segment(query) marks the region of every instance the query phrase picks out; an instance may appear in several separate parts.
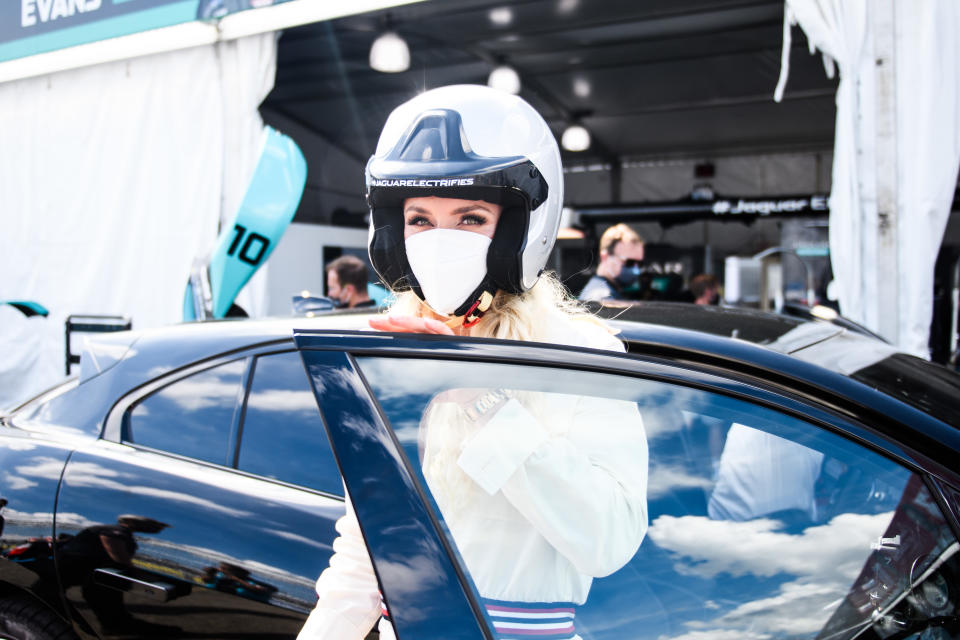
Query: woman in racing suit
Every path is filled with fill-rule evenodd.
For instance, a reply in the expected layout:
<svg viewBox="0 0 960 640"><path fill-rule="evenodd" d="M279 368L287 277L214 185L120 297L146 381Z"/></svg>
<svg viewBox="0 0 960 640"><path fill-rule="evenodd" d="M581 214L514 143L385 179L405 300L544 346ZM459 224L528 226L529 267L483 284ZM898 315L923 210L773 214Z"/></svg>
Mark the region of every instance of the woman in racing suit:
<svg viewBox="0 0 960 640"><path fill-rule="evenodd" d="M370 321L374 329L530 340L623 352L623 345L606 325L580 308L553 274L541 274L559 228L563 179L557 143L543 119L523 99L481 86L463 85L431 90L398 107L388 119L366 171L368 202L371 210L370 259L381 278L396 294L389 314ZM586 602L592 579L612 574L634 556L646 532L647 445L637 404L593 397L501 389L451 389L434 397L420 419L424 476L500 637L521 633L551 640L575 639L575 607ZM339 523L331 563L317 581L318 603L297 639L363 640L385 609L350 499ZM386 618L378 625L382 640L396 637Z"/></svg>

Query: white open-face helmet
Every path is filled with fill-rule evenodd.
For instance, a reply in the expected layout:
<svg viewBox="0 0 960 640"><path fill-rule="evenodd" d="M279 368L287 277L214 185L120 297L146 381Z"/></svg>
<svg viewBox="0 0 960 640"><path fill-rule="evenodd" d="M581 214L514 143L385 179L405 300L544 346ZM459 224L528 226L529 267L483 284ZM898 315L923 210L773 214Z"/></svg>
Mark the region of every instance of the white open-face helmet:
<svg viewBox="0 0 960 640"><path fill-rule="evenodd" d="M482 85L455 85L426 91L393 110L382 131L375 154L368 161L366 169L367 200L370 210L369 254L372 264L385 284L396 290L411 289L423 300L423 294L407 260L404 239L403 202L408 197L431 196L488 201L504 207L487 255L487 274L476 290L461 303L453 315L465 315L484 294L501 290L520 294L535 285L557 237L563 198L563 177L559 151L555 138L543 118L523 99Z"/></svg>

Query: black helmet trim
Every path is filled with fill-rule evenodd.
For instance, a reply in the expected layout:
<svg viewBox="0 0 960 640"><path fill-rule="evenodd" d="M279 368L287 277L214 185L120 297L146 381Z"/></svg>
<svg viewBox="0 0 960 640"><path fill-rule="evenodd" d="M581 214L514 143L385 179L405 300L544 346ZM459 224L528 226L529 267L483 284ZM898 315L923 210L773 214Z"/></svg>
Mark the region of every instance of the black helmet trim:
<svg viewBox="0 0 960 640"><path fill-rule="evenodd" d="M506 190L526 199L525 205L532 211L545 202L548 194L548 185L535 165L525 158L518 158L513 165L478 174L445 178L425 178L421 176L401 175L381 177L373 173L373 166L368 170L367 187L367 198L369 207L390 206L401 202L407 198L434 195L441 197L456 197L466 199L480 199L500 204L499 190ZM451 196L439 195L442 193L455 194ZM477 198L468 197L473 193ZM405 166L407 170L413 167Z"/></svg>

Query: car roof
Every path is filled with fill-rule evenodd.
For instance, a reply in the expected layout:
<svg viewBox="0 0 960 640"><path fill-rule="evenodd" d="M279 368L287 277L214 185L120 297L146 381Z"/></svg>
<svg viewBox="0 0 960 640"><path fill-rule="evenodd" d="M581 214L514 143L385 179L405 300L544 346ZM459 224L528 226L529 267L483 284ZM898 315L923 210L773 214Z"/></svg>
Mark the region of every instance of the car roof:
<svg viewBox="0 0 960 640"><path fill-rule="evenodd" d="M865 334L834 323L737 308L674 303L651 302L624 306L607 306L594 310L615 328L630 350L647 352L661 348L679 352L696 353L761 369L772 367L761 354L765 351L773 351L859 381L950 424L960 425L960 409L955 398L960 397L960 376L945 368L901 352L889 344ZM293 331L368 331L371 310L342 310L315 314L261 319L233 319L179 324L139 331L100 335L87 339L81 360L81 381L100 374L124 358L129 363L123 374L134 380L152 378L204 359L267 344L292 345ZM788 361L776 360L778 368L791 368Z"/></svg>
<svg viewBox="0 0 960 640"><path fill-rule="evenodd" d="M790 353L844 333L844 328L825 322L813 322L799 318L740 308L708 306L679 303L646 302L628 305L593 306L592 310L623 332L628 340L632 328L638 323L683 329L758 344L783 353ZM121 358L135 341L139 350L162 344L181 343L207 351L221 352L250 345L252 341L266 342L288 338L294 328L313 330L363 330L369 328L368 319L378 312L366 310L341 310L259 319L231 318L201 322L187 322L137 331L106 334L91 334L84 345L90 360L98 362L97 371L104 370Z"/></svg>
<svg viewBox="0 0 960 640"><path fill-rule="evenodd" d="M317 330L361 330L369 328L368 320L374 313L366 312L325 312L303 316L276 317L260 319L232 318L199 322L187 322L146 329L84 336L81 352L80 382L105 372L121 361L136 359L148 362L152 378L207 357L217 356L263 344L292 342L294 328Z"/></svg>

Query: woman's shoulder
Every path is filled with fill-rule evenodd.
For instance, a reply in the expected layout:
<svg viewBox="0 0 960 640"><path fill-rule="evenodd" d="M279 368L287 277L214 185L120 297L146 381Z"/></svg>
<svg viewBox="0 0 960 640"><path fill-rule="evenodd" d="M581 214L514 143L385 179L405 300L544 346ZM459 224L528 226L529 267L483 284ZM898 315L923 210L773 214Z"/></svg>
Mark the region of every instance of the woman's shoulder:
<svg viewBox="0 0 960 640"><path fill-rule="evenodd" d="M625 352L625 347L622 341L616 337L612 329L595 317L587 315L564 315L549 324L546 341L560 345Z"/></svg>

